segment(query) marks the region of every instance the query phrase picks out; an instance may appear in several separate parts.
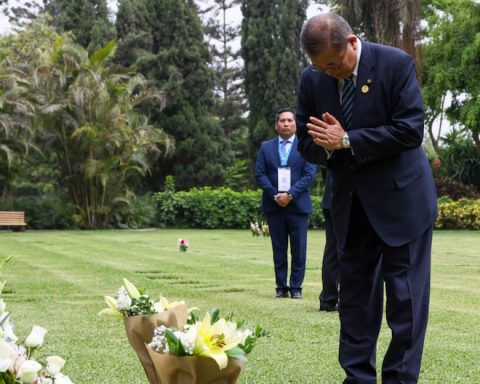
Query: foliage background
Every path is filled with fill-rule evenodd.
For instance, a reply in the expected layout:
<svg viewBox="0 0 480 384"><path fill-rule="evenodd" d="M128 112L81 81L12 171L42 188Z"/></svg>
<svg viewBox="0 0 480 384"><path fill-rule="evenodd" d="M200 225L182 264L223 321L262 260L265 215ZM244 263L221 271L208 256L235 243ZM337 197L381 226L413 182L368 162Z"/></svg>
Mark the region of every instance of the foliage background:
<svg viewBox="0 0 480 384"><path fill-rule="evenodd" d="M294 105L299 73L307 61L298 44L298 36L309 4L325 5L347 17L362 38L401 47L414 56L424 99L427 137L424 144L441 197L478 199L480 193L479 80L470 74L480 72L480 4L472 0L384 0L380 1L358 0L276 0L266 1L232 0L197 1L183 0L120 0L116 17L109 13L106 0L46 0L40 3L0 0L0 6L18 26L17 34L0 36L0 207L7 210L25 210L30 228L111 228L192 225L185 217L190 214L199 227L245 227L248 220L261 220L253 202L235 193L255 188L252 167L260 141L274 136L273 119L276 108ZM441 217L437 225L443 228L477 228L475 220L465 221L469 204L454 204L440 212L452 214L452 218ZM235 6L242 14L242 25L231 29L223 17ZM451 131L447 134L433 131L437 121L450 123ZM322 226L321 212L315 212L310 223L314 228ZM174 177L176 195L166 195L169 176ZM315 196L321 196L322 183L318 177L313 187ZM212 213L209 193L224 215ZM238 211L233 205L234 200L246 206L245 212ZM227 43L234 38L241 46L234 49ZM52 15L38 17L45 10ZM141 97L148 90L152 98Z"/></svg>

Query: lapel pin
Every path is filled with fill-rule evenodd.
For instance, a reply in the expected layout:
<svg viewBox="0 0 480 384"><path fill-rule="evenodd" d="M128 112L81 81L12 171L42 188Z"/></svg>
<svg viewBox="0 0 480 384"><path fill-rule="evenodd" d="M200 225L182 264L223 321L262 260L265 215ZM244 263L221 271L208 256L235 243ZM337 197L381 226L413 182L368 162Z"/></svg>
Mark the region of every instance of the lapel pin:
<svg viewBox="0 0 480 384"><path fill-rule="evenodd" d="M369 85L373 84L372 83L372 79L368 78L370 79L367 79L366 85L363 85L361 89L362 93L366 94L367 93L369 92Z"/></svg>

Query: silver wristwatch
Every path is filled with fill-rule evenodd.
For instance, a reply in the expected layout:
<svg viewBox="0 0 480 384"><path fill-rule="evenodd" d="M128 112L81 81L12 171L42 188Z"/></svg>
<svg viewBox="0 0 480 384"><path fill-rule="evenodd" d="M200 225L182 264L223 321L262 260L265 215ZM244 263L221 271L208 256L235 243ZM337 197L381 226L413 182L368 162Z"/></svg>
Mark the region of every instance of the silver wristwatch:
<svg viewBox="0 0 480 384"><path fill-rule="evenodd" d="M345 132L342 139L342 148L346 149L351 147L349 138L347 133Z"/></svg>

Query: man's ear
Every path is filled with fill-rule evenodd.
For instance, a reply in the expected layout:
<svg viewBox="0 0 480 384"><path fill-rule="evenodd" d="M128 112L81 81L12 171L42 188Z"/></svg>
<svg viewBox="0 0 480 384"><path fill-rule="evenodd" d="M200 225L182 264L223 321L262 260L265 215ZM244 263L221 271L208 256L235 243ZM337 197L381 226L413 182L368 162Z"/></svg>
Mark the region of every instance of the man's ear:
<svg viewBox="0 0 480 384"><path fill-rule="evenodd" d="M356 35L352 34L350 34L347 39L350 44L352 44L353 47L356 51L358 43Z"/></svg>

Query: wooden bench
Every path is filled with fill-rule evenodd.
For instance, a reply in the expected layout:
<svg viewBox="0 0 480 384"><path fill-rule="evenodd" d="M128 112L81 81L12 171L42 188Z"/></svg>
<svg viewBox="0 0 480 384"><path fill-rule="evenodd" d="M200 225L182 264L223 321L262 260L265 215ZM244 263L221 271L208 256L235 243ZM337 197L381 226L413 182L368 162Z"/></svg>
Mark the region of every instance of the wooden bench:
<svg viewBox="0 0 480 384"><path fill-rule="evenodd" d="M23 230L26 225L25 221L24 212L22 211L0 211L0 226L14 227L14 230Z"/></svg>

